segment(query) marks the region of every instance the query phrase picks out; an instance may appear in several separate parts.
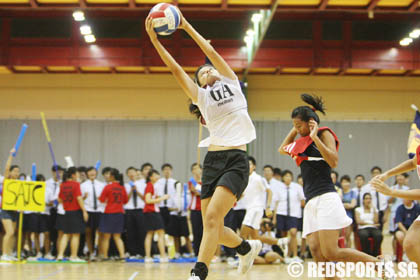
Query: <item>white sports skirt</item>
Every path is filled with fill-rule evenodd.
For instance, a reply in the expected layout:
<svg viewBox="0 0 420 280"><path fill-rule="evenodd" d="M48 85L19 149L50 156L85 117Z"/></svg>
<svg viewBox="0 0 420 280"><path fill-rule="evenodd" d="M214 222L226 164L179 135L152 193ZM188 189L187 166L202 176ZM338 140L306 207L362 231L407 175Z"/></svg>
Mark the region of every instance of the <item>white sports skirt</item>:
<svg viewBox="0 0 420 280"><path fill-rule="evenodd" d="M336 192L331 192L318 196L314 197L306 204L304 209L303 224L303 238L312 233L322 230L336 230L344 228L352 224L352 219L347 216L343 203L339 196Z"/></svg>

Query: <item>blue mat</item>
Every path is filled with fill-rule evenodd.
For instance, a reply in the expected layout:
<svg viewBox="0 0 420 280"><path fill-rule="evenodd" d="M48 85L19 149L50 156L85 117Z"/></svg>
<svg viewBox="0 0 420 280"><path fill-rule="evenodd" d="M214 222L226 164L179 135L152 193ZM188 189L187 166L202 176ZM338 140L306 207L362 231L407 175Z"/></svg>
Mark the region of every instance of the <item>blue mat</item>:
<svg viewBox="0 0 420 280"><path fill-rule="evenodd" d="M193 257L195 258L188 258L170 259L169 262L172 263L195 263L197 260L197 258ZM129 263L144 263L144 259L126 259L126 262ZM159 258L155 258L154 261L154 263L159 263Z"/></svg>

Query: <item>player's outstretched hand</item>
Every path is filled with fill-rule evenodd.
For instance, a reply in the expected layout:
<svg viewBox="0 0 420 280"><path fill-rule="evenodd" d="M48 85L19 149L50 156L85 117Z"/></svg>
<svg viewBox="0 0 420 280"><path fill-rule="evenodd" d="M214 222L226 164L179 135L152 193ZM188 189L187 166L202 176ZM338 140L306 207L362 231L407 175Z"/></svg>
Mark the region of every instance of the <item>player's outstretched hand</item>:
<svg viewBox="0 0 420 280"><path fill-rule="evenodd" d="M146 31L148 34L151 40L152 41L157 40L157 35L153 27L153 20L149 15L146 19L145 23Z"/></svg>

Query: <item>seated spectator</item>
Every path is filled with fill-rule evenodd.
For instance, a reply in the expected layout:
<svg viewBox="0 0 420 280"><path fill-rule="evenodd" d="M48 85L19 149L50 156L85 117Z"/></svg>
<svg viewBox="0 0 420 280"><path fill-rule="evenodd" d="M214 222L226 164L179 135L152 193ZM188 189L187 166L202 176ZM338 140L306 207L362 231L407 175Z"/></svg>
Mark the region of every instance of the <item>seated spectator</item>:
<svg viewBox="0 0 420 280"><path fill-rule="evenodd" d="M351 189L351 180L349 176L345 175L340 178L340 183L342 187L343 195L342 201L346 210L347 216L354 220L354 209L356 206L356 194ZM345 232L346 244L347 249L352 247L351 240L351 234L353 231L353 225L351 225L345 228Z"/></svg>
<svg viewBox="0 0 420 280"><path fill-rule="evenodd" d="M270 264L278 262L282 262L285 260L278 253L273 250L273 245L268 243L264 243L262 249L259 254L254 261L254 264ZM266 218L264 218L261 223L260 228L260 236L262 237L269 238L275 240L275 234L273 230L274 226L270 219ZM264 240L264 238L261 239Z"/></svg>
<svg viewBox="0 0 420 280"><path fill-rule="evenodd" d="M356 221L358 228L358 233L360 240L362 251L370 255L375 257L379 255L381 244L383 238L381 230L378 228L380 227L379 220L378 212L375 207L372 206L372 197L370 193L365 193L363 196L363 206L356 208ZM372 250L369 240L370 237L372 237L374 242Z"/></svg>
<svg viewBox="0 0 420 280"><path fill-rule="evenodd" d="M403 242L409 228L416 219L420 213L420 206L411 200L407 200L403 199L403 204L398 207L396 213L395 223L397 224L398 228L395 234L395 237L400 245L403 246ZM408 259L404 254L404 260L408 262Z"/></svg>

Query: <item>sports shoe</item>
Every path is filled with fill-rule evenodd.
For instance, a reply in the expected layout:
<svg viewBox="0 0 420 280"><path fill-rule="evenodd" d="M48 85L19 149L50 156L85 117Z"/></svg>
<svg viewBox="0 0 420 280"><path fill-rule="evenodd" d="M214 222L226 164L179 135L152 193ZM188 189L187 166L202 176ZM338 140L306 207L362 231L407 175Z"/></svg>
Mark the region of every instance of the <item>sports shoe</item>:
<svg viewBox="0 0 420 280"><path fill-rule="evenodd" d="M287 257L288 255L288 248L289 240L286 236L285 238L282 238L278 239L277 245L280 247L283 252L284 257Z"/></svg>
<svg viewBox="0 0 420 280"><path fill-rule="evenodd" d="M154 263L154 259L152 258L146 257L144 260L145 263Z"/></svg>
<svg viewBox="0 0 420 280"><path fill-rule="evenodd" d="M169 258L167 257L161 257L160 259L159 257L159 262L162 263L169 263Z"/></svg>
<svg viewBox="0 0 420 280"><path fill-rule="evenodd" d="M238 267L239 264L239 260L236 259L232 257L228 257L227 259L227 263L229 267L234 268Z"/></svg>
<svg viewBox="0 0 420 280"><path fill-rule="evenodd" d="M50 254L52 253L48 253L47 256L46 254L44 258L49 260L53 260L55 258Z"/></svg>
<svg viewBox="0 0 420 280"><path fill-rule="evenodd" d="M72 262L82 263L86 263L86 260L81 259L78 257L74 258L70 258L69 261Z"/></svg>
<svg viewBox="0 0 420 280"><path fill-rule="evenodd" d="M243 256L239 255L239 260L238 273L242 274L246 274L250 269L252 266L255 259L258 255L262 248L262 242L259 240L248 240L249 246L250 244L251 249L247 254Z"/></svg>
<svg viewBox="0 0 420 280"><path fill-rule="evenodd" d="M303 263L304 262L300 257L296 256L297 257L292 258L293 261L299 263Z"/></svg>
<svg viewBox="0 0 420 280"><path fill-rule="evenodd" d="M198 275L197 277L193 272L190 277L189 276L188 280L201 280Z"/></svg>
<svg viewBox="0 0 420 280"><path fill-rule="evenodd" d="M221 263L221 258L217 256L215 256L211 261L211 263Z"/></svg>
<svg viewBox="0 0 420 280"><path fill-rule="evenodd" d="M17 261L17 259L15 257L7 255L5 255L5 254L1 256L0 260L3 261Z"/></svg>

